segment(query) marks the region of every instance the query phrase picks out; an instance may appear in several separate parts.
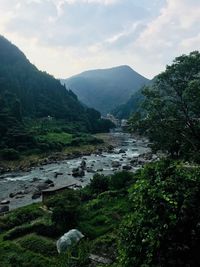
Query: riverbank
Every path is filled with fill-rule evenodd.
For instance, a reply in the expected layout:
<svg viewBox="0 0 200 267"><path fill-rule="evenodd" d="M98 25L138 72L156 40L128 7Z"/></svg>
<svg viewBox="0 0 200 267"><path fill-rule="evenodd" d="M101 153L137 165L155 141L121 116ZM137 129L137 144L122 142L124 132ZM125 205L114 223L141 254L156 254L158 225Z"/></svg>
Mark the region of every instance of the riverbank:
<svg viewBox="0 0 200 267"><path fill-rule="evenodd" d="M94 147L89 151L88 149L74 152L71 154L59 154L60 158L56 155L51 155L49 159L36 167L33 166L26 170L19 170L10 172L0 175L0 186L1 194L0 201L7 200L10 209L14 209L18 207L24 206L32 203L41 201L41 191L50 187L51 186L57 188L73 184L78 187L83 187L88 184L95 173L99 173L109 175L122 170L135 171L146 163L156 159L156 155L152 155L148 146L148 141L144 139L133 139L129 134L123 133L109 133L111 134L101 135L101 138L105 140L105 141L103 146Z"/></svg>
<svg viewBox="0 0 200 267"><path fill-rule="evenodd" d="M60 152L52 152L37 154L26 155L20 157L20 159L16 160L1 160L0 163L0 174L3 174L9 172L25 171L26 172L31 170L31 168L32 168L58 162L64 160L77 158L77 157L89 155L93 153L98 153L99 150L104 151L108 150L110 146L114 147L118 145L118 143L116 139L111 135L107 133L100 133L102 134L97 134L93 136L99 140L103 141L98 143L100 144L92 144L76 146L70 146L65 148Z"/></svg>

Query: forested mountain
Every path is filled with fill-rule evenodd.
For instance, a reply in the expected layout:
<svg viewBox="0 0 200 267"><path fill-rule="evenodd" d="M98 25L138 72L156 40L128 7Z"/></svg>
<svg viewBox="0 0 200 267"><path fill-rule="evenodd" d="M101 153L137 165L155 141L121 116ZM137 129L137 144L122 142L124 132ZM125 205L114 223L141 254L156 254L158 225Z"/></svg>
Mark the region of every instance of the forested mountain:
<svg viewBox="0 0 200 267"><path fill-rule="evenodd" d="M116 118L121 119L128 119L132 113L133 113L139 110L141 106L141 103L144 98L143 93L142 95L142 90L138 90L138 91L134 93L128 101L124 104L120 105L117 107L111 112Z"/></svg>
<svg viewBox="0 0 200 267"><path fill-rule="evenodd" d="M0 36L0 147L11 147L15 146L28 138L29 142L32 137L27 134L27 128L24 123L26 119L32 120L39 119L52 118L55 120L64 120L64 124L74 123L78 123L82 125L82 128L79 127L79 131L83 130L91 132L97 132L100 130L108 130L110 124L106 121L101 120L101 116L100 113L93 109L83 106L78 100L76 95L71 91L66 90L65 86L61 85L60 81L46 73L40 71L33 65L32 65L21 51L2 36ZM32 140L31 144L35 143Z"/></svg>
<svg viewBox="0 0 200 267"><path fill-rule="evenodd" d="M62 81L66 86L66 87L71 89L75 94L77 94L81 102L100 111L103 115L109 112L119 105L125 103L131 96L134 92L138 91L141 87L150 81L136 72L128 66L120 66L113 68L107 69L103 69L87 71Z"/></svg>
<svg viewBox="0 0 200 267"><path fill-rule="evenodd" d="M120 119L128 119L133 113L141 110L142 108L142 103L144 99L144 96L142 92L143 91L145 87L142 87L142 88L133 94L127 102L123 104L118 106L110 112L117 118ZM147 86L153 85L156 79L156 76L155 78L148 82Z"/></svg>
<svg viewBox="0 0 200 267"><path fill-rule="evenodd" d="M60 82L51 76L44 72L39 71L35 66L30 63L22 52L3 37L0 37L0 92L4 100L9 103L10 108L13 108L13 104L14 99L18 99L17 105L19 109L17 113L21 112L21 116L36 117L44 117L51 116L57 118L64 118L70 120L82 120L86 113L83 107L78 101L76 96L71 91L67 91L64 86L61 85Z"/></svg>

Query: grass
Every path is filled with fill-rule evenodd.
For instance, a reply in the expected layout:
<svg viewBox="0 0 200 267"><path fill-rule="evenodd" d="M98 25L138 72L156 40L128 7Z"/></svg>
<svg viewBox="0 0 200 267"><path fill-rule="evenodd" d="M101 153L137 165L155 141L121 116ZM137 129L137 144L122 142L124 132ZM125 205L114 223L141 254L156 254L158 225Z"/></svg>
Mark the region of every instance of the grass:
<svg viewBox="0 0 200 267"><path fill-rule="evenodd" d="M55 227L51 221L51 214L41 209L41 204L34 204L11 212L4 217L0 217L0 223L8 226L2 229L3 231L0 235L0 266L9 267L39 267L48 266L71 267L76 266L85 267L90 265L73 265L71 262L68 266L65 260L57 253L56 246L56 241L61 234L57 234L53 233ZM129 207L127 207L127 194L114 191L108 191L95 196L93 196L91 200L81 202L79 218L76 226L85 236L90 248L90 252L102 256L109 252L113 258L116 254L116 247L117 233L122 217L129 211Z"/></svg>
<svg viewBox="0 0 200 267"><path fill-rule="evenodd" d="M63 145L69 145L71 143L72 139L72 134L65 133L65 132L58 133L52 132L50 132L44 135L40 135L36 138L41 142L53 143L53 142L62 144Z"/></svg>

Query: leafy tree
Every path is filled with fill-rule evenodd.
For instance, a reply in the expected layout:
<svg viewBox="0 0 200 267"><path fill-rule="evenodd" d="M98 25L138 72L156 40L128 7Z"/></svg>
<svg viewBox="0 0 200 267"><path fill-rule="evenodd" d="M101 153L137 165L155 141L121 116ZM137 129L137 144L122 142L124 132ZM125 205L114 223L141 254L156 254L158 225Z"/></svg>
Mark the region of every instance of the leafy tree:
<svg viewBox="0 0 200 267"><path fill-rule="evenodd" d="M130 129L146 135L154 142L154 149L160 149L168 153L173 157L178 157L183 156L186 158L194 158L198 161L200 145L200 112L198 107L200 100L200 81L199 77L200 69L200 52L193 52L188 55L184 55L176 58L171 66L167 66L166 71L157 76L156 80L152 86L147 88L143 91L145 98L143 105L145 115L141 116L136 113L130 120Z"/></svg>
<svg viewBox="0 0 200 267"><path fill-rule="evenodd" d="M129 192L129 201L128 205L133 209L123 222L120 230L119 260L120 264L116 266L128 267L132 266L139 267L143 266L147 267L174 266L187 266L194 267L200 265L199 253L200 227L199 223L200 219L200 182L199 178L200 172L199 168L192 168L188 169L181 166L176 166L176 164L169 161L163 161L147 166L137 175L137 181L132 187Z"/></svg>
<svg viewBox="0 0 200 267"><path fill-rule="evenodd" d="M89 187L92 192L92 193L96 193L98 194L108 190L109 184L109 178L103 175L97 174L95 174L89 185Z"/></svg>

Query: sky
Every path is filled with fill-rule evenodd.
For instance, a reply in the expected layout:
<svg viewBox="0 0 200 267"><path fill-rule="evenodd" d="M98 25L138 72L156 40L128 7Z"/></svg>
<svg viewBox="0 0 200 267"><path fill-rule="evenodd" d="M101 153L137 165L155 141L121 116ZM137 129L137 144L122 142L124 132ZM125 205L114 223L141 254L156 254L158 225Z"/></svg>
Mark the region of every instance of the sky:
<svg viewBox="0 0 200 267"><path fill-rule="evenodd" d="M196 50L200 50L200 0L0 0L0 34L8 39L22 50L30 61L34 64L41 70L48 72L58 78L66 78L86 70L92 69L107 68L122 65L128 65L141 74L148 78L152 78L162 71L164 71L167 64L171 64L174 58L182 54L187 54L192 51Z"/></svg>

